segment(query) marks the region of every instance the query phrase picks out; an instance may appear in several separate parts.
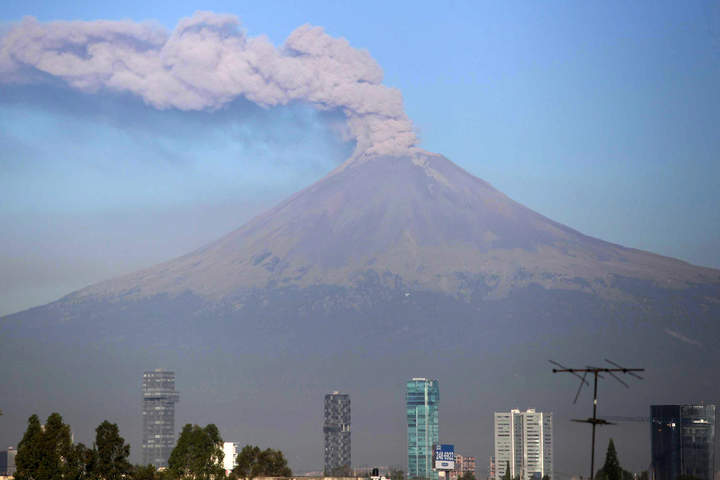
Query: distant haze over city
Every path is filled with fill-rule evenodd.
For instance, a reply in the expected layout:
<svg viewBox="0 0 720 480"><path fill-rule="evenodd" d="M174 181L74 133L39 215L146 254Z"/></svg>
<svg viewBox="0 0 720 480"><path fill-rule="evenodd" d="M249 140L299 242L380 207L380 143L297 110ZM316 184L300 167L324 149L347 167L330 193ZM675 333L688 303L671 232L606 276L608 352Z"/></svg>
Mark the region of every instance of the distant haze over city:
<svg viewBox="0 0 720 480"><path fill-rule="evenodd" d="M348 8L333 4L238 6L229 4L152 6L131 2L105 7L28 3L0 6L0 189L0 218L9 234L0 236L0 374L2 378L0 446L17 445L31 413L61 412L79 441L90 442L93 430L104 418L118 423L137 463L142 457L143 372L171 370L176 433L185 423L218 425L224 440L282 449L295 472L323 470L324 396L336 390L352 396L352 464L408 467L405 383L416 377L437 379L439 440L476 459L481 478L493 453L493 413L533 409L551 414L555 476L587 475L589 427L569 421L592 414L588 390L573 404L578 378L553 374L550 359L581 367L611 360L647 369L629 390L605 378L600 388L600 416L648 416L650 405L716 402L720 393L715 377L720 333L720 195L718 191L720 139L720 8L708 1L681 5L454 4L445 6L368 3ZM624 468L646 471L650 460L648 424L636 421L599 430L597 459L613 436ZM170 374L159 372L144 377L169 383Z"/></svg>

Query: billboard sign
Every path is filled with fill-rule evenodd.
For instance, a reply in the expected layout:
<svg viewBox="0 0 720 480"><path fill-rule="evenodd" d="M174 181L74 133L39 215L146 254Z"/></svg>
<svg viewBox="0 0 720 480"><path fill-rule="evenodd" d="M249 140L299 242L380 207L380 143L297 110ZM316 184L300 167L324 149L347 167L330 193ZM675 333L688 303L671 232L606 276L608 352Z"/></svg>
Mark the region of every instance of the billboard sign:
<svg viewBox="0 0 720 480"><path fill-rule="evenodd" d="M435 470L452 470L455 468L454 453L454 445L442 444L436 444L434 447L434 452L433 457Z"/></svg>

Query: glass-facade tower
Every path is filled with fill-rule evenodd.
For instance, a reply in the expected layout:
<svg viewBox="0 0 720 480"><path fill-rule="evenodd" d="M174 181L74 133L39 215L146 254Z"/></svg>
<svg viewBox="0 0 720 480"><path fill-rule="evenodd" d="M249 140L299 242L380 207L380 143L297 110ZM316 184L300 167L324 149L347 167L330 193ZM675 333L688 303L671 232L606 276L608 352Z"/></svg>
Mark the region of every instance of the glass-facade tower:
<svg viewBox="0 0 720 480"><path fill-rule="evenodd" d="M406 411L408 427L407 441L408 445L408 479L417 479L438 480L438 473L432 469L433 445L439 443L438 422L439 390L438 381L424 378L414 378L407 382L406 399Z"/></svg>
<svg viewBox="0 0 720 480"><path fill-rule="evenodd" d="M694 477L699 480L714 480L715 418L715 405L661 405L650 407L651 425L651 467L653 480L675 480L681 475Z"/></svg>
<svg viewBox="0 0 720 480"><path fill-rule="evenodd" d="M350 475L351 461L351 404L349 395L336 391L330 394L325 395L324 404L324 423L323 427L324 439L324 464L325 474L331 476L345 476Z"/></svg>
<svg viewBox="0 0 720 480"><path fill-rule="evenodd" d="M143 436L142 440L143 464L151 464L157 467L166 467L170 455L175 445L175 428L174 410L175 403L179 401L179 394L175 390L175 372L157 369L156 370L143 372Z"/></svg>

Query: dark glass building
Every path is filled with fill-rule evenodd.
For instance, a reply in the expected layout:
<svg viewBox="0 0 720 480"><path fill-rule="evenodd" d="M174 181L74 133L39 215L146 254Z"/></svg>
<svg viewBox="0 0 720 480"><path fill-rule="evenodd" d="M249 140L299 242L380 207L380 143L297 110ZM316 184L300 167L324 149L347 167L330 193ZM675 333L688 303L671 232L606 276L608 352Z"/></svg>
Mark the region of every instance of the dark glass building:
<svg viewBox="0 0 720 480"><path fill-rule="evenodd" d="M714 480L715 416L715 405L660 405L650 407L651 425L651 472L653 480L675 480L681 475L691 476L699 480Z"/></svg>
<svg viewBox="0 0 720 480"><path fill-rule="evenodd" d="M143 379L143 436L142 440L143 464L151 464L157 467L166 467L170 455L175 445L175 431L174 406L179 400L179 394L175 390L175 372L158 369L144 372Z"/></svg>
<svg viewBox="0 0 720 480"><path fill-rule="evenodd" d="M324 404L324 423L323 427L324 439L324 464L325 474L335 476L342 473L346 476L350 472L341 472L340 469L351 469L351 407L350 396L336 391L330 394L325 395Z"/></svg>

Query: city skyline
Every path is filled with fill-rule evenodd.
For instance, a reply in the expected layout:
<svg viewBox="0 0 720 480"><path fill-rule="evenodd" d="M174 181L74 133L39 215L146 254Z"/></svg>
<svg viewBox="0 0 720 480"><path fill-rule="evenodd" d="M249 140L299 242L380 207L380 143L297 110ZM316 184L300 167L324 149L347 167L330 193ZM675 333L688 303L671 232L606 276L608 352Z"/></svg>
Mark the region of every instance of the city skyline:
<svg viewBox="0 0 720 480"><path fill-rule="evenodd" d="M716 418L715 405L702 403L682 405L650 405L651 433L647 440L652 444L651 468L650 473L655 480L674 480L678 474L690 475L701 480L714 480L714 454ZM513 409L508 412L494 412L494 442L489 473L496 473L491 479L501 480L505 474L504 461L511 464L511 478L519 476L521 480L538 480L548 476L553 479L553 413ZM433 475L438 475L423 452L427 451L428 439L439 444L439 380L416 377L406 383L405 399L408 428L408 476L414 453L419 479L424 465L429 465ZM174 405L180 398L174 386L175 371L156 369L143 373L143 420L145 425L145 412L154 411L154 419L148 424L155 424L160 439L147 450L143 444L143 455L169 455L176 443L167 440L175 436L168 433ZM334 391L325 396L324 421L325 444L350 445L342 439L328 439L327 433L350 432L350 406L349 395ZM224 468L229 472L236 464L236 457L244 443L251 444L252 439L245 442L223 442ZM475 473L476 461L475 456L455 454L456 463L450 478L458 478L465 472ZM8 451L0 452L0 467L10 466L16 450L10 447ZM337 452L325 448L325 471L328 472L328 452L331 458L342 458ZM602 458L604 451L601 445L595 456ZM410 442L411 438L420 438L420 442ZM157 457L155 463L165 466ZM564 472L559 478L570 478ZM432 443L429 454L432 460ZM575 476L583 476L579 471Z"/></svg>

